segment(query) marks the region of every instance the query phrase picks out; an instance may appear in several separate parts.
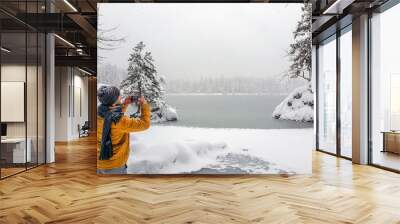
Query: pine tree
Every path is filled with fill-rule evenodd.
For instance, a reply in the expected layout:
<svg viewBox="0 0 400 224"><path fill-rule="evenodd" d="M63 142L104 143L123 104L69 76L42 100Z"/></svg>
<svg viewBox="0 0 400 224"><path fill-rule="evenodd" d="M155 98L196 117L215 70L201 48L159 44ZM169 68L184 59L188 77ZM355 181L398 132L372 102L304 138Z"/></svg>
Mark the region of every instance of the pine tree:
<svg viewBox="0 0 400 224"><path fill-rule="evenodd" d="M275 109L272 114L273 117L277 119L282 119L312 122L313 118L314 104L312 95L313 91L311 85L311 69L312 39L310 31L311 27L312 5L306 1L302 7L302 15L293 34L294 39L294 43L290 44L288 54L291 64L288 71L285 75L289 77L289 79L303 79L307 81L307 85L294 89Z"/></svg>
<svg viewBox="0 0 400 224"><path fill-rule="evenodd" d="M291 44L289 48L288 55L290 58L291 64L289 70L286 75L290 78L301 78L307 80L309 83L311 80L311 56L312 52L311 46L312 42L312 38L310 30L311 28L312 8L312 4L306 2L302 7L303 12L300 20L297 25L296 29L293 33L294 37L294 43Z"/></svg>
<svg viewBox="0 0 400 224"><path fill-rule="evenodd" d="M131 54L128 60L129 61L128 70L128 77L122 81L120 86L122 91L124 95L128 95L139 96L141 95L145 97L147 101L155 107L158 107L165 103L164 100L164 91L163 86L164 82L164 78L158 75L151 53L145 50L145 44L141 41L134 47Z"/></svg>

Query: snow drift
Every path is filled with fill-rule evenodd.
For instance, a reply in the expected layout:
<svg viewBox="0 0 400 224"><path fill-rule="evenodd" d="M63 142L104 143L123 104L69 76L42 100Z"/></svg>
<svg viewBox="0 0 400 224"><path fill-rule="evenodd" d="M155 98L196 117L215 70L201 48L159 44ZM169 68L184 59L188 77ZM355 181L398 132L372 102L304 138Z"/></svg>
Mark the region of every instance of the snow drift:
<svg viewBox="0 0 400 224"><path fill-rule="evenodd" d="M226 143L222 142L218 143L213 143L204 141L184 140L177 140L179 141L173 142L148 145L142 144L138 144L134 149L134 154L131 158L129 165L129 169L134 171L136 173L148 173L152 174L159 173L175 173L174 169L181 169L181 173L185 171L184 167L191 166L187 171L197 170L202 168L201 164L211 162L212 158L216 156L215 152L222 151L226 148Z"/></svg>
<svg viewBox="0 0 400 224"><path fill-rule="evenodd" d="M295 89L277 106L273 112L272 116L277 119L290 120L300 121L305 122L313 122L314 110L314 98L313 93L309 85L306 85Z"/></svg>

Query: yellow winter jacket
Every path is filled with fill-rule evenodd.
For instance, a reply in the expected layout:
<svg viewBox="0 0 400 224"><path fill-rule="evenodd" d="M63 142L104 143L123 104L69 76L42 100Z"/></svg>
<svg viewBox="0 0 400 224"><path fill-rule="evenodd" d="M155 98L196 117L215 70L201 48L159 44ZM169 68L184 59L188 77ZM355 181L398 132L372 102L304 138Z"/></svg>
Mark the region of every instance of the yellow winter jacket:
<svg viewBox="0 0 400 224"><path fill-rule="evenodd" d="M113 149L113 156L108 160L99 160L100 147L101 143L102 134L103 126L103 118L97 115L97 169L110 169L122 167L126 164L129 157L130 148L129 147L129 133L132 132L145 130L150 127L150 108L148 104L143 104L141 108L141 118L130 118L127 116L122 116L118 123L112 123L111 128L111 137ZM123 108L124 113L127 108Z"/></svg>

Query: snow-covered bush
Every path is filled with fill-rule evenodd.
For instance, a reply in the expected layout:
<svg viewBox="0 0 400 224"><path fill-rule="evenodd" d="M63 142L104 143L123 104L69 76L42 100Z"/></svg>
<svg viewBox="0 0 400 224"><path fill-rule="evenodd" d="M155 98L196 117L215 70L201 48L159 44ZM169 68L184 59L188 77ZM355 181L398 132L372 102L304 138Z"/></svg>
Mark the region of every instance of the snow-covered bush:
<svg viewBox="0 0 400 224"><path fill-rule="evenodd" d="M297 88L290 93L274 110L272 116L277 119L287 120L291 120L307 122L313 122L314 108L314 100L313 93L309 85L305 85L305 86Z"/></svg>

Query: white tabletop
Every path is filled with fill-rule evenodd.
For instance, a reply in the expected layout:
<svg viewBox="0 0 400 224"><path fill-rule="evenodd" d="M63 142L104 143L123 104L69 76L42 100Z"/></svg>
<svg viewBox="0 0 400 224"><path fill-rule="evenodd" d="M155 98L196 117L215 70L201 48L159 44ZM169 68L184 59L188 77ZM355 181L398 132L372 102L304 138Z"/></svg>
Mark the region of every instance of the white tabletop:
<svg viewBox="0 0 400 224"><path fill-rule="evenodd" d="M25 138L4 138L6 139L1 139L1 143L17 143L24 142L25 140ZM29 142L29 139L28 140Z"/></svg>

